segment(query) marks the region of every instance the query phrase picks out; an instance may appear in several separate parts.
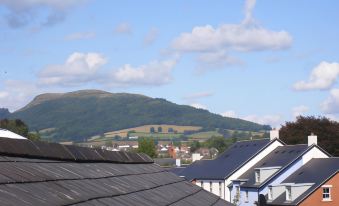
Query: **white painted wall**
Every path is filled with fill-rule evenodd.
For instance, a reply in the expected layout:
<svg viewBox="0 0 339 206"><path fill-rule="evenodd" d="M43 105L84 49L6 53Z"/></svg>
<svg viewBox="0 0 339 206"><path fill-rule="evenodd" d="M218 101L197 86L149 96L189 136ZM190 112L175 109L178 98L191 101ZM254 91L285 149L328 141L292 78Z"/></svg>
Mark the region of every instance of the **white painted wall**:
<svg viewBox="0 0 339 206"><path fill-rule="evenodd" d="M313 158L327 158L328 156L318 148L316 147L314 147L302 157L303 165L307 163L307 162Z"/></svg>
<svg viewBox="0 0 339 206"><path fill-rule="evenodd" d="M221 180L197 180L196 183L196 185L201 187L205 190L209 192L211 192L216 195L223 199L224 197L224 187L225 189L224 182ZM210 183L212 183L212 191L210 191ZM218 184L221 184L221 194L220 191L220 185ZM203 186L202 184L203 182Z"/></svg>
<svg viewBox="0 0 339 206"><path fill-rule="evenodd" d="M249 161L234 173L229 177L230 178L225 179L225 200L230 201L231 201L231 192L229 188L227 186L233 182L231 181L239 178L239 177L263 158L279 146L282 146L283 144L277 140L274 140L267 148L262 151L257 155Z"/></svg>

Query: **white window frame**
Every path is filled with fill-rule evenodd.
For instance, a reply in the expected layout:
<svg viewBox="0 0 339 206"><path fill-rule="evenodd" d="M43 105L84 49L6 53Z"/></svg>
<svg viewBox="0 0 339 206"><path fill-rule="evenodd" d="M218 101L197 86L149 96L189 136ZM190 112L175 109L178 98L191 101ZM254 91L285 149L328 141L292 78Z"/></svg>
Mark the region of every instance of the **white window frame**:
<svg viewBox="0 0 339 206"><path fill-rule="evenodd" d="M291 193L292 191L290 186L289 186L287 187L286 188L286 200L288 201L292 201L292 194Z"/></svg>
<svg viewBox="0 0 339 206"><path fill-rule="evenodd" d="M219 196L222 197L222 182L219 182Z"/></svg>
<svg viewBox="0 0 339 206"><path fill-rule="evenodd" d="M255 177L256 183L259 183L260 181L260 170L256 170L255 173Z"/></svg>
<svg viewBox="0 0 339 206"><path fill-rule="evenodd" d="M331 193L332 185L323 185L322 188L322 201L332 201L331 197ZM325 193L325 190L329 190L327 191ZM326 195L327 197L324 196Z"/></svg>
<svg viewBox="0 0 339 206"><path fill-rule="evenodd" d="M247 189L245 192L245 203L248 203L249 201L249 194Z"/></svg>
<svg viewBox="0 0 339 206"><path fill-rule="evenodd" d="M273 189L274 188L270 187L267 189L269 190L268 193L268 200L273 200Z"/></svg>

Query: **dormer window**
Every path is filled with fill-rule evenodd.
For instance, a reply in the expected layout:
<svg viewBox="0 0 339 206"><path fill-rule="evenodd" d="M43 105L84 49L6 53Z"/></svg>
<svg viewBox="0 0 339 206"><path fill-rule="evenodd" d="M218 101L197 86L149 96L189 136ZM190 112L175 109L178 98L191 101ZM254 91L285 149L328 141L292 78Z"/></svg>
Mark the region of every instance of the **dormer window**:
<svg viewBox="0 0 339 206"><path fill-rule="evenodd" d="M256 183L260 183L260 172L261 171L257 170L255 172L255 177Z"/></svg>
<svg viewBox="0 0 339 206"><path fill-rule="evenodd" d="M321 200L325 201L329 201L333 200L331 198L331 191L332 185L326 185L322 186L323 193L322 195L323 199Z"/></svg>

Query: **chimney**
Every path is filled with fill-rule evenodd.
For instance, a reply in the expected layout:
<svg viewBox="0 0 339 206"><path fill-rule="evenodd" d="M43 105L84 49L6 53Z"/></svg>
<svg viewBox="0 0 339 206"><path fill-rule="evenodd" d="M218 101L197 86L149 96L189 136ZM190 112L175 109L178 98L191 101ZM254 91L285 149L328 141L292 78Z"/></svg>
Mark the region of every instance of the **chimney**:
<svg viewBox="0 0 339 206"><path fill-rule="evenodd" d="M277 138L278 140L279 138L279 130L278 130L274 128L274 129L270 131L270 140L273 140Z"/></svg>
<svg viewBox="0 0 339 206"><path fill-rule="evenodd" d="M317 145L317 136L312 133L310 134L312 135L308 136L308 146L311 146L313 144Z"/></svg>
<svg viewBox="0 0 339 206"><path fill-rule="evenodd" d="M179 159L176 159L176 165L177 167L181 167L181 159L177 158Z"/></svg>

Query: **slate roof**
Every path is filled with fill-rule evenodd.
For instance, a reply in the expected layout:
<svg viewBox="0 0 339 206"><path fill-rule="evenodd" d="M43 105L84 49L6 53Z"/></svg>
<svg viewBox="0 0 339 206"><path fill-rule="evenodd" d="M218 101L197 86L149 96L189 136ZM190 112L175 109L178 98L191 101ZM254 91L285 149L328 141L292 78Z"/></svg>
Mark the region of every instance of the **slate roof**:
<svg viewBox="0 0 339 206"><path fill-rule="evenodd" d="M339 158L335 157L330 158L318 158L312 159L284 180L282 183L315 183L311 187L292 202L285 202L285 198L286 196L285 192L283 193L273 201L268 203L268 205L297 205L300 203L311 194L325 182L339 172Z"/></svg>
<svg viewBox="0 0 339 206"><path fill-rule="evenodd" d="M122 152L115 152L50 143L0 138L0 205L27 205L33 206L46 205L70 205L87 206L91 205L102 206L106 205L139 206L145 205L149 206L162 205L219 205L233 205L216 196L157 166L147 155Z"/></svg>
<svg viewBox="0 0 339 206"><path fill-rule="evenodd" d="M281 167L280 171L279 172L286 166L290 164L303 154L304 152L308 150L308 146L303 144L301 145L288 145L280 146L275 149L261 160L239 177L239 179L247 179L247 182L243 183L241 186L242 188L247 187L255 188L259 188L265 184L272 178L269 178L265 181L259 184L255 182L255 168L268 167Z"/></svg>
<svg viewBox="0 0 339 206"><path fill-rule="evenodd" d="M261 140L256 140L240 141L235 143L229 148L214 160L201 160L197 161L186 167L187 168L176 173L179 176L184 176L188 180L198 179L215 180L221 180L225 179L229 176L240 167L255 156L259 152L265 148L273 142L268 139L259 139Z"/></svg>

